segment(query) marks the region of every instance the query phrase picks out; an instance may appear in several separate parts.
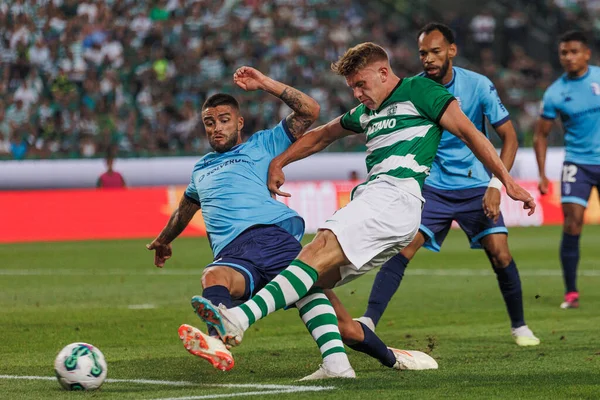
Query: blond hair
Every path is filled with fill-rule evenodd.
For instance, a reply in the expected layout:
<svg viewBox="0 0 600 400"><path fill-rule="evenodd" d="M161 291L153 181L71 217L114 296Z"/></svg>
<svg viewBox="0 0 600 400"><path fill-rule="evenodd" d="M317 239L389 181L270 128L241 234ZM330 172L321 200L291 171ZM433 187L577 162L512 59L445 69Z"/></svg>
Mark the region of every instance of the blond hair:
<svg viewBox="0 0 600 400"><path fill-rule="evenodd" d="M337 74L346 77L355 73L370 64L377 61L390 61L386 52L381 46L371 42L366 42L357 45L347 50L344 55L340 57L338 61L331 64L331 70Z"/></svg>

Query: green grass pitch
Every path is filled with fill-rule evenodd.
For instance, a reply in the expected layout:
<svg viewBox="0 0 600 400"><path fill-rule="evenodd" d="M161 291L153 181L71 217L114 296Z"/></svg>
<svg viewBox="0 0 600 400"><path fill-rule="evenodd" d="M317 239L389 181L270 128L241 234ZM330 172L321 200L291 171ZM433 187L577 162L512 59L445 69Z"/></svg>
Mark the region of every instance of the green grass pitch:
<svg viewBox="0 0 600 400"><path fill-rule="evenodd" d="M182 322L203 327L188 303L192 295L200 294L200 271L212 258L206 239L181 238L174 243L174 256L162 271L152 266L153 255L144 248L144 240L20 244L0 245L0 399L112 398L116 399L215 398L231 397L292 399L301 398L338 399L432 399L436 398L477 399L600 399L600 226L586 226L583 233L580 272L581 309L559 310L563 290L558 254L560 227L510 229L509 241L523 280L526 321L543 343L535 348L518 348L511 339L509 321L493 274L483 252L469 250L463 232L452 231L439 254L422 250L410 265L402 285L377 329L389 346L427 351L439 362L440 370L399 372L382 367L377 361L348 349L349 356L359 378L355 380L327 380L303 384L295 381L317 369L320 361L318 350L293 309L276 313L254 325L244 336L244 342L233 350L237 366L226 374L185 352L176 332ZM53 377L53 361L60 348L74 341L90 342L101 349L107 358L109 379L99 391L91 393L71 393L61 390ZM359 316L364 310L375 273L371 273L335 291L354 316ZM303 386L325 386L334 388L320 392L300 391ZM46 379L14 379L18 376L50 377ZM168 381L164 383L127 381L136 379ZM292 385L288 389L263 385ZM227 386L253 383L251 387ZM187 386L172 383L176 381L189 382Z"/></svg>

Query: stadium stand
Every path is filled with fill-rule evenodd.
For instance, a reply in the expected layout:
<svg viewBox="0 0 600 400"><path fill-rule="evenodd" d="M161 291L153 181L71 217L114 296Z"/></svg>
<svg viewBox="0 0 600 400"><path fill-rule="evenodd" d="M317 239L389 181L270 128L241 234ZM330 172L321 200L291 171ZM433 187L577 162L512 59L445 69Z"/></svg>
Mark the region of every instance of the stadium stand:
<svg viewBox="0 0 600 400"><path fill-rule="evenodd" d="M533 122L538 115L540 95L559 72L554 44L558 34L570 26L595 32L595 40L600 40L600 1L491 1L486 8L468 6L473 0L454 1L431 10L423 0L386 1L365 3L351 0L155 0L151 1L121 0L16 0L0 4L0 159L102 157L108 148L116 148L119 157L136 157L201 154L209 150L197 109L204 98L217 91L235 93L230 76L239 65L251 65L310 94L321 103L321 121L328 121L355 104L342 79L329 72L329 66L348 46L363 41L374 41L388 48L399 75L412 75L421 71L414 36L419 27L434 18L455 28L463 56L455 62L484 73L494 81L517 126L522 146L531 144ZM246 132L253 132L286 115L288 109L261 92L244 94L247 107ZM363 150L363 139L356 136L332 146L331 151ZM560 134L551 136L551 144L563 144ZM457 9L478 10L472 14L458 13Z"/></svg>

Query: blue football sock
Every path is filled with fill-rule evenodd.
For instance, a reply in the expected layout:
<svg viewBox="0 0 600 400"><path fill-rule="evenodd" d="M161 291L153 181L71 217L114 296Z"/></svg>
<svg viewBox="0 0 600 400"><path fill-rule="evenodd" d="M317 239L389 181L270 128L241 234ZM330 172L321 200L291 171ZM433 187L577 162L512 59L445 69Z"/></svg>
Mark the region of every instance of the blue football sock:
<svg viewBox="0 0 600 400"><path fill-rule="evenodd" d="M372 319L374 324L377 325L389 302L397 290L401 282L409 261L406 257L400 253L387 261L381 268L377 274L369 297L368 306L364 316Z"/></svg>
<svg viewBox="0 0 600 400"><path fill-rule="evenodd" d="M516 328L525 325L524 317L522 293L520 277L514 260L511 260L510 264L504 268L494 268L502 295L504 299L509 316L511 320L511 327Z"/></svg>
<svg viewBox="0 0 600 400"><path fill-rule="evenodd" d="M571 235L563 232L563 234L560 249L560 257L561 261L566 292L577 292L576 279L577 281L577 269L579 258L579 241L580 235Z"/></svg>
<svg viewBox="0 0 600 400"><path fill-rule="evenodd" d="M216 285L204 289L202 296L207 299L211 301L214 305L219 306L217 305L222 304L228 308L231 308L233 305L232 297L228 289L224 286ZM208 328L208 334L211 336L218 336L216 329L210 326Z"/></svg>
<svg viewBox="0 0 600 400"><path fill-rule="evenodd" d="M348 346L354 350L367 354L379 360L384 366L391 367L396 363L396 358L392 350L389 349L378 336L362 323L360 323L364 333L364 341L353 344L348 344Z"/></svg>

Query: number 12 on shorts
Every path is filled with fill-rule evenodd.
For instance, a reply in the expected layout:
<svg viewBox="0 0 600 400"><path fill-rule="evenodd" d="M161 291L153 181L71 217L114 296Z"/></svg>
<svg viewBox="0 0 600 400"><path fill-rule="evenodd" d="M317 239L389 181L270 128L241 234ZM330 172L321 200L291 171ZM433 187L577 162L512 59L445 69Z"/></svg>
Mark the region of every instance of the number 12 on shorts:
<svg viewBox="0 0 600 400"><path fill-rule="evenodd" d="M577 173L578 169L576 165L569 164L563 166L562 175L562 182L565 183L572 183L576 182L576 178L575 176Z"/></svg>

